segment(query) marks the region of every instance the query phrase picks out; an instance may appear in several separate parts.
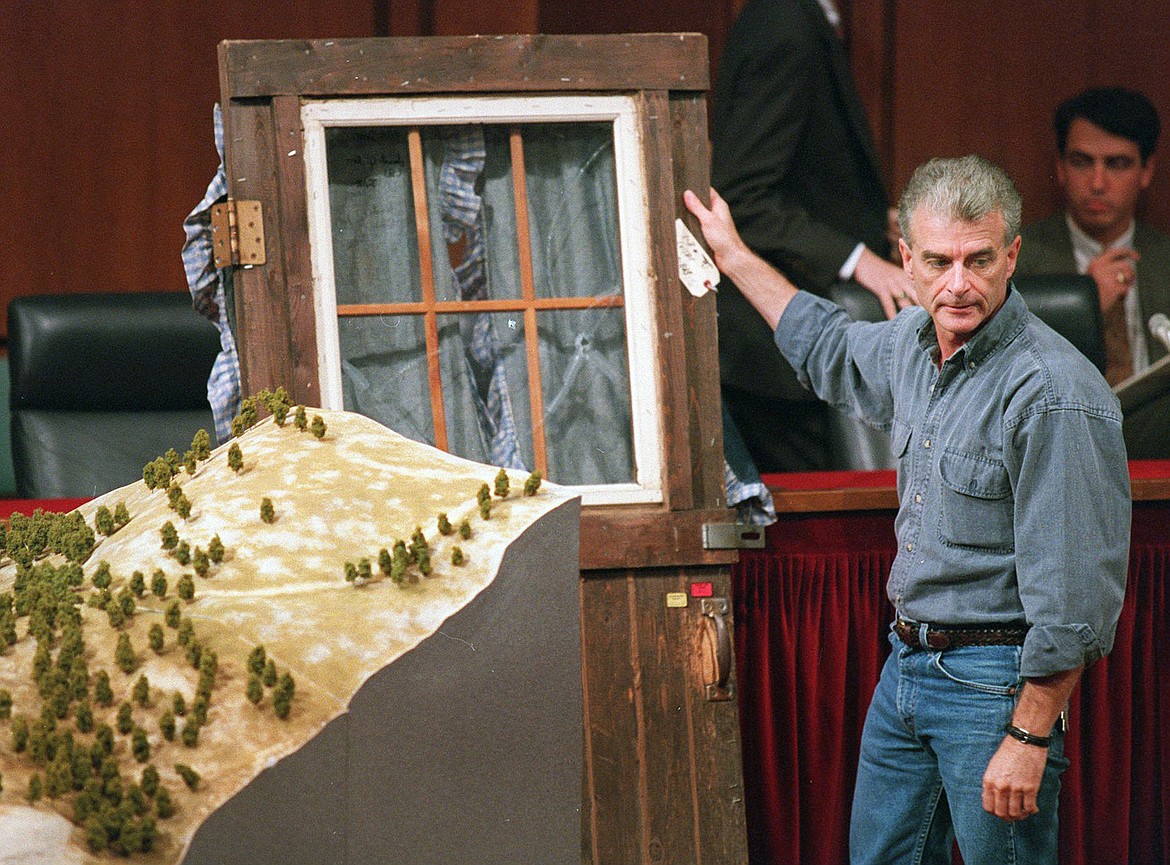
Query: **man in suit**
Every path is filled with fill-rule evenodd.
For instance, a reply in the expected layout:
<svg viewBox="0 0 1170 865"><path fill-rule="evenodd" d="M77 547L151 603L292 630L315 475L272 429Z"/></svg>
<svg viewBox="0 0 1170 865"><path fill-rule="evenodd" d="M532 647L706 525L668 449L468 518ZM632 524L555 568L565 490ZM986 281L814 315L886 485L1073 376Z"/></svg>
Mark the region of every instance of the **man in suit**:
<svg viewBox="0 0 1170 865"><path fill-rule="evenodd" d="M841 24L831 0L749 0L732 30L723 54L713 98L712 183L728 203L748 247L790 276L798 286L824 296L835 281L853 278L874 293L889 316L913 302L908 277L885 257L889 251L889 205L865 114L851 77L848 58L836 28ZM735 286L723 283L718 296L720 357L724 402L761 472L826 468L825 437L826 408L799 385L790 367L776 351L769 331Z"/></svg>
<svg viewBox="0 0 1170 865"><path fill-rule="evenodd" d="M1167 354L1166 347L1147 333L1146 324L1154 312L1170 312L1170 239L1134 218L1139 199L1153 177L1155 162L1154 151L1160 131L1159 116L1150 101L1140 93L1119 87L1091 88L1061 103L1053 116L1058 148L1056 174L1066 202L1066 210L1023 228L1017 274L1072 273L1090 274L1097 285L1105 329L1106 379L1114 385Z"/></svg>

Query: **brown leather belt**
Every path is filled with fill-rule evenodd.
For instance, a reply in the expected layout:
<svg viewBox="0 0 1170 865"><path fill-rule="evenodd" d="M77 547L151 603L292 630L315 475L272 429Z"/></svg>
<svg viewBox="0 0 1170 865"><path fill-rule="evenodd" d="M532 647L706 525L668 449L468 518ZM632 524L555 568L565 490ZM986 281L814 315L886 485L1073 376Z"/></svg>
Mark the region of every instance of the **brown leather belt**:
<svg viewBox="0 0 1170 865"><path fill-rule="evenodd" d="M932 627L927 630L925 646L920 638L921 627L918 623L900 619L895 620L893 628L896 635L908 646L915 648L927 648L935 650L942 650L968 646L1023 645L1028 630L1025 626L980 628L964 627Z"/></svg>

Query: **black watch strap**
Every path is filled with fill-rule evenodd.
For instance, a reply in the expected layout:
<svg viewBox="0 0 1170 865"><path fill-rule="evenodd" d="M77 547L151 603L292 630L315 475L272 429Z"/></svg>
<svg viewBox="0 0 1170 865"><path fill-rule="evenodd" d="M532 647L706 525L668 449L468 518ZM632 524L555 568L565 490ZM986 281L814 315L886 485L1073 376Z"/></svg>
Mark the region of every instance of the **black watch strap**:
<svg viewBox="0 0 1170 865"><path fill-rule="evenodd" d="M1025 744L1045 748L1049 747L1051 743L1051 736L1039 736L1012 724L1008 723L1005 728L1007 734L1013 738Z"/></svg>

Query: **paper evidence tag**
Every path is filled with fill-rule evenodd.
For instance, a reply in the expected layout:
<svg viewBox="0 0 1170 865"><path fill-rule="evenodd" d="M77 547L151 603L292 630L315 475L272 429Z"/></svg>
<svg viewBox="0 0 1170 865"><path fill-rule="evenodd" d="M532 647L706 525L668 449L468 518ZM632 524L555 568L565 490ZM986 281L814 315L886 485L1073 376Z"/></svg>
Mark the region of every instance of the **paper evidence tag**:
<svg viewBox="0 0 1170 865"><path fill-rule="evenodd" d="M679 274L680 279L691 294L696 297L701 297L709 291L715 291L720 279L720 274L712 260L680 218L676 218L676 240Z"/></svg>

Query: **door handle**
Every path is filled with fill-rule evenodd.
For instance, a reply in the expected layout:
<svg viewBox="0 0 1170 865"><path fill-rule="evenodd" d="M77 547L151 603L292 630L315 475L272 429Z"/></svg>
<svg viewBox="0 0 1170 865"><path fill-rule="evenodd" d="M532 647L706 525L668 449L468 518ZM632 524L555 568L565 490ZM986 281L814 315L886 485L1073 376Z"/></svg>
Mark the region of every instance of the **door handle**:
<svg viewBox="0 0 1170 865"><path fill-rule="evenodd" d="M730 681L732 654L731 636L725 617L731 612L726 598L703 598L700 607L701 613L713 624L715 632L714 648L716 675L716 681L705 686L705 694L708 701L728 701L734 698L734 688Z"/></svg>

